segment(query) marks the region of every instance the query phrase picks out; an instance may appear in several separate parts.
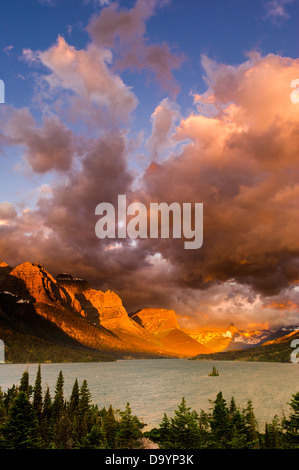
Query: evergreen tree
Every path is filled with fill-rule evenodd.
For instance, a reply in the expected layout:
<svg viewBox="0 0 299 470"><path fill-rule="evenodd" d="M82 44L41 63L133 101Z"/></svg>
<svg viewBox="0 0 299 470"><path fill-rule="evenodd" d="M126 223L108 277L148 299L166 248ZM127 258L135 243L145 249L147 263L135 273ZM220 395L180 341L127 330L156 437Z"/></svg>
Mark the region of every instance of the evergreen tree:
<svg viewBox="0 0 299 470"><path fill-rule="evenodd" d="M121 412L120 411L121 419L119 423L118 435L118 439L119 447L124 448L137 448L141 446L141 442L142 434L141 430L144 426L144 424L140 422L138 418L132 414L132 411L129 403L127 403L125 411Z"/></svg>
<svg viewBox="0 0 299 470"><path fill-rule="evenodd" d="M200 448L205 448L208 446L210 438L210 430L211 432L209 414L204 411L205 410L200 410L198 422L199 427L200 441Z"/></svg>
<svg viewBox="0 0 299 470"><path fill-rule="evenodd" d="M71 415L72 415L76 412L78 412L79 406L79 387L77 378L76 378L74 383L70 399L69 410Z"/></svg>
<svg viewBox="0 0 299 470"><path fill-rule="evenodd" d="M14 384L10 389L9 387L7 391L4 395L4 399L3 399L6 412L8 412L14 401L18 393L18 388Z"/></svg>
<svg viewBox="0 0 299 470"><path fill-rule="evenodd" d="M175 412L175 417L171 419L170 432L170 436L172 448L190 449L199 447L199 441L200 439L198 421L198 414L190 409L186 404L184 396L178 408ZM167 422L165 421L163 426L167 426Z"/></svg>
<svg viewBox="0 0 299 470"><path fill-rule="evenodd" d="M283 435L279 421L278 417L276 416L275 416L270 424L266 423L265 428L265 432L262 441L261 446L267 449L278 449L282 447L282 443Z"/></svg>
<svg viewBox="0 0 299 470"><path fill-rule="evenodd" d="M230 427L228 439L228 448L245 448L246 446L247 439L246 426L244 418L239 409L237 408L234 397L232 397L229 409L229 419Z"/></svg>
<svg viewBox="0 0 299 470"><path fill-rule="evenodd" d="M290 405L293 412L291 412L289 418L283 420L283 427L286 432L286 446L290 448L299 448L299 392L293 395L292 394L292 399Z"/></svg>
<svg viewBox="0 0 299 470"><path fill-rule="evenodd" d="M247 404L247 408L244 411L244 416L247 438L247 447L250 448L258 448L258 434L257 423L254 412L253 405L251 400L248 400Z"/></svg>
<svg viewBox="0 0 299 470"><path fill-rule="evenodd" d="M37 373L34 387L33 392L33 408L36 415L37 416L39 421L41 420L42 409L43 405L42 392L42 387L41 370L41 366L39 365Z"/></svg>
<svg viewBox="0 0 299 470"><path fill-rule="evenodd" d="M82 447L85 449L97 449L106 447L106 442L104 432L100 423L100 422L99 418L93 425L90 431L86 436L83 441L83 443Z"/></svg>
<svg viewBox="0 0 299 470"><path fill-rule="evenodd" d="M71 423L69 418L66 412L65 411L61 411L55 424L55 428L54 445L56 449L71 449L73 444L73 442L71 438Z"/></svg>
<svg viewBox="0 0 299 470"><path fill-rule="evenodd" d="M37 421L34 414L33 408L25 391L20 391L10 409L8 419L2 430L4 440L6 448L17 449L24 449L37 448L41 446L41 442L37 436Z"/></svg>
<svg viewBox="0 0 299 470"><path fill-rule="evenodd" d="M87 380L84 380L80 389L79 398L78 411L77 430L75 426L75 433L78 441L82 446L82 442L90 431L92 426L91 421L91 408L90 404L91 400L91 394L88 388Z"/></svg>
<svg viewBox="0 0 299 470"><path fill-rule="evenodd" d="M32 387L30 387L29 382L29 373L27 369L23 374L21 378L19 387L19 391L22 391L26 393L29 399L32 392Z"/></svg>
<svg viewBox="0 0 299 470"><path fill-rule="evenodd" d="M155 441L160 444L160 448L170 448L171 434L171 425L170 420L167 415L168 414L164 413L163 418L160 424L158 437L158 441Z"/></svg>
<svg viewBox="0 0 299 470"><path fill-rule="evenodd" d="M63 389L64 385L64 379L62 371L60 371L57 380L56 384L55 393L53 404L53 416L55 420L57 420L64 409L64 393Z"/></svg>
<svg viewBox="0 0 299 470"><path fill-rule="evenodd" d="M216 398L210 419L211 433L211 446L214 448L228 448L227 439L230 433L229 412L227 407L226 402L221 391L217 394Z"/></svg>
<svg viewBox="0 0 299 470"><path fill-rule="evenodd" d="M53 440L54 430L54 423L52 415L52 402L49 387L47 387L44 398L42 410L41 414L40 429L40 434L46 448L50 447Z"/></svg>
<svg viewBox="0 0 299 470"><path fill-rule="evenodd" d="M115 416L114 411L111 405L110 405L107 412L106 412L103 420L103 424L105 437L106 442L109 449L115 449L116 447L117 422Z"/></svg>
<svg viewBox="0 0 299 470"><path fill-rule="evenodd" d="M80 389L79 403L78 407L80 416L83 417L83 416L88 414L90 410L91 394L88 388L88 385L86 380L84 380Z"/></svg>

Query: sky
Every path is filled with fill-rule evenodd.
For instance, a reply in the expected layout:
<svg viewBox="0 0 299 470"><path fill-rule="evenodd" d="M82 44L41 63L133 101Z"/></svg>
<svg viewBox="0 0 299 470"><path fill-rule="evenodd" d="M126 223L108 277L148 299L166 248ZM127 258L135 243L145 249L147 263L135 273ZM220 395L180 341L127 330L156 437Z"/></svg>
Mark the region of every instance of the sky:
<svg viewBox="0 0 299 470"><path fill-rule="evenodd" d="M183 329L194 332L203 328L224 327L231 322L247 330L297 325L299 300L299 163L299 101L296 86L299 82L299 0L118 0L12 0L0 3L0 78L5 82L5 102L0 105L0 258L12 266L28 261L41 263L53 276L65 272L87 279L94 288L117 291L129 313L147 307L175 309ZM183 239L98 239L95 233L97 204L108 202L117 207L118 195L126 195L128 202L155 203L203 203L203 246L196 250L185 250Z"/></svg>

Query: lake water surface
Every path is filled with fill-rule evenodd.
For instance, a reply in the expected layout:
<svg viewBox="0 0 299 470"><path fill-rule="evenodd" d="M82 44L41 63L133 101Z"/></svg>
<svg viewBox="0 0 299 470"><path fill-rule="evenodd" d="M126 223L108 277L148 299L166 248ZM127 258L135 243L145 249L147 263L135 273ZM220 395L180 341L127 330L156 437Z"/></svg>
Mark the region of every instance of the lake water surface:
<svg viewBox="0 0 299 470"><path fill-rule="evenodd" d="M295 364L269 363L201 361L191 361L176 359L162 359L158 360L122 360L112 363L95 363L41 364L43 387L49 386L53 398L58 374L61 369L65 380L64 390L66 398L70 396L75 379L79 380L79 387L85 378L92 395L93 402L101 407L111 405L116 409L124 409L128 401L134 413L148 424L148 429L159 424L165 411L171 417L183 397L192 409L209 411L210 406L209 399L214 400L220 390L228 403L233 395L238 406L245 409L248 399L252 400L256 417L260 424L260 430L264 432L264 424L271 421L275 414L281 417L289 412L289 403L293 394L299 391L299 365ZM14 384L18 385L23 372L28 368L30 383L34 385L38 364L0 364L0 386L4 392ZM207 376L215 365L221 374L217 377Z"/></svg>

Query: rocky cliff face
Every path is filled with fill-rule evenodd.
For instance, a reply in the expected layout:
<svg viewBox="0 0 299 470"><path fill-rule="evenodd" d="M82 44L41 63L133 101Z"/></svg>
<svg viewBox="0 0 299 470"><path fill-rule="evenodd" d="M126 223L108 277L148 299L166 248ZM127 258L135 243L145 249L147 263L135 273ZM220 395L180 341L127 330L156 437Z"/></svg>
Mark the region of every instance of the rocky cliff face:
<svg viewBox="0 0 299 470"><path fill-rule="evenodd" d="M98 324L110 330L124 330L141 334L141 330L136 324L128 315L123 305L121 298L115 293L109 290L105 292L98 290L92 289L87 281L76 278L69 274L61 274L56 277L57 282L61 286L80 303L81 309L81 314L90 321L96 324Z"/></svg>
<svg viewBox="0 0 299 470"><path fill-rule="evenodd" d="M138 347L131 341L127 341L106 328L100 322L97 309L84 297L85 303L89 302L88 306L98 318L98 322L93 322L87 317L87 313L82 309L81 304L72 291L78 292L77 296L83 296L82 292L88 292L90 297L92 291L86 282L75 278L69 279L68 290L62 285L66 280L61 281L61 286L46 269L37 263L23 263L12 270L6 277L0 285L1 307L5 315L0 316L0 326L8 327L8 315L15 318L15 324L20 323L17 319L22 317L22 321L30 321L31 337L36 332L37 338L41 337L40 331L36 330L34 325L41 324L38 317L42 317L48 322L46 327L50 332L54 325L66 335L85 347L111 354L117 357L157 357L157 350L153 344L143 344L138 340ZM113 295L113 304L118 306L122 305L120 299ZM98 297L103 298L103 305L107 306L106 296L100 292ZM30 320L27 311L30 306ZM9 330L13 326L9 323Z"/></svg>
<svg viewBox="0 0 299 470"><path fill-rule="evenodd" d="M157 333L162 331L169 330L175 328L179 328L175 312L174 310L161 309L151 308L145 308L136 313L132 314L132 318L136 322L142 326L148 331L152 333Z"/></svg>
<svg viewBox="0 0 299 470"><path fill-rule="evenodd" d="M74 296L59 286L56 280L39 264L26 262L13 269L1 284L1 290L4 291L12 292L17 295L22 299L32 301L33 303L58 304L74 308L76 311L80 312L81 308L80 303L76 300Z"/></svg>
<svg viewBox="0 0 299 470"><path fill-rule="evenodd" d="M209 354L210 350L200 344L183 331L180 328L177 321L176 315L174 310L147 308L139 311L139 312L132 314L132 318L139 324L161 341L168 350L173 352L180 357L192 356L200 353L205 354Z"/></svg>

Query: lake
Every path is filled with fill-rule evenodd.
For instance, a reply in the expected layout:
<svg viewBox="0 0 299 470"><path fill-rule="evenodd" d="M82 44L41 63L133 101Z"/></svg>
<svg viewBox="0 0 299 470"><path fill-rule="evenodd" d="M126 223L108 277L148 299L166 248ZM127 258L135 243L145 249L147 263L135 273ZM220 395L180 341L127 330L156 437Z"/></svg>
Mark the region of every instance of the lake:
<svg viewBox="0 0 299 470"><path fill-rule="evenodd" d="M65 380L64 390L66 398L70 396L75 379L78 378L79 386L86 379L93 398L93 402L101 407L112 405L116 409L124 409L128 401L134 413L148 425L147 429L159 425L165 411L171 417L184 395L188 406L193 409L209 411L210 406L209 399L214 400L220 390L228 403L233 395L238 406L245 409L248 399L252 400L256 417L260 426L260 430L264 432L264 424L271 421L275 414L281 417L289 412L289 403L293 394L299 391L299 364L207 361L191 361L176 359L160 359L156 360L121 360L110 363L93 363L41 364L43 388L49 387L53 398L58 374L61 369ZM18 384L23 373L28 366L30 384L34 385L38 364L0 364L0 386L4 392L14 384ZM216 377L208 377L214 365L218 369L220 375Z"/></svg>

